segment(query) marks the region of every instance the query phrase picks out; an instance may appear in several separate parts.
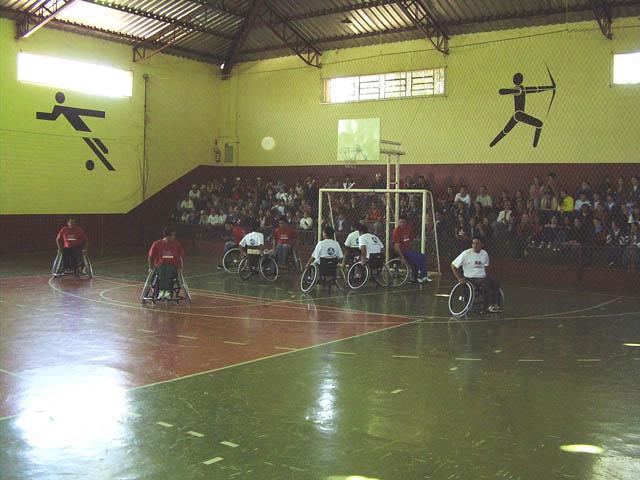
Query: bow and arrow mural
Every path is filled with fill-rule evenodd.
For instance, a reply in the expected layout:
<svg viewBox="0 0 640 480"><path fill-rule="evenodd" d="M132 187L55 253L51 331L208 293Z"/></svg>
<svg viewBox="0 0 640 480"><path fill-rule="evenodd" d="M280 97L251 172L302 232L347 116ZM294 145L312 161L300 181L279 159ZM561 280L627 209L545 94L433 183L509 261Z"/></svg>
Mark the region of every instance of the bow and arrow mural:
<svg viewBox="0 0 640 480"><path fill-rule="evenodd" d="M538 144L543 124L541 120L525 113L525 109L526 95L548 91L552 91L552 95L550 101L547 113L548 117L556 92L556 84L547 65L546 66L550 81L550 85L536 86L523 86L523 75L520 73L516 73L513 78L514 88L504 88L499 90L499 95L512 95L514 99L515 113L509 120L504 128L493 140L490 144L492 148L509 133L518 123L526 124L535 127L533 145L534 149Z"/></svg>

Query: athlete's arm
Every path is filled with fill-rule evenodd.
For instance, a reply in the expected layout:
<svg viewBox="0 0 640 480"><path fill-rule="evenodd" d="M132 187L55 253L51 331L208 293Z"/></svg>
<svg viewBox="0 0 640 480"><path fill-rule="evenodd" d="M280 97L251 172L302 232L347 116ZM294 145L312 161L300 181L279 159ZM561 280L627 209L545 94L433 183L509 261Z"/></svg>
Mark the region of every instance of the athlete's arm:
<svg viewBox="0 0 640 480"><path fill-rule="evenodd" d="M361 261L362 265L366 265L367 261L367 250L366 245L362 245L360 249L361 251Z"/></svg>
<svg viewBox="0 0 640 480"><path fill-rule="evenodd" d="M400 257L401 261L405 264L407 263L407 261L400 247L400 243L394 243L393 246L393 248L397 255Z"/></svg>
<svg viewBox="0 0 640 480"><path fill-rule="evenodd" d="M463 275L462 273L462 269L460 268L455 267L452 262L451 267L452 271L458 282L463 284L466 283L466 279Z"/></svg>
<svg viewBox="0 0 640 480"><path fill-rule="evenodd" d="M520 93L520 90L518 89L500 89L499 92L500 95L515 95Z"/></svg>

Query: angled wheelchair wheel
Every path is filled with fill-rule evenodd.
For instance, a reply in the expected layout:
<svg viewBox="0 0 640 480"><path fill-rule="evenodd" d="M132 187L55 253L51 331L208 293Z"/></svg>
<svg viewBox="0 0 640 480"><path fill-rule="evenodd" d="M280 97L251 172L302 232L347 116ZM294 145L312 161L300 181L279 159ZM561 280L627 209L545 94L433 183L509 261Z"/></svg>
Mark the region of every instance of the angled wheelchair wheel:
<svg viewBox="0 0 640 480"><path fill-rule="evenodd" d="M182 292L182 297L189 305L191 302L191 298L189 288L183 274L182 269L178 270L177 282L178 280L178 285Z"/></svg>
<svg viewBox="0 0 640 480"><path fill-rule="evenodd" d="M239 263L238 267L238 271L239 277L243 280L247 280L252 274L251 266L249 264L247 257L245 256Z"/></svg>
<svg viewBox="0 0 640 480"><path fill-rule="evenodd" d="M387 262L386 266L389 272L390 276L390 281L389 283L391 287L400 287L406 284L409 279L410 273L410 269L409 265L402 262L400 258L395 258Z"/></svg>
<svg viewBox="0 0 640 480"><path fill-rule="evenodd" d="M154 296L155 294L153 286L153 282L156 272L155 268L150 272L149 272L144 284L142 291L141 297L141 301L143 304L147 301L154 302Z"/></svg>
<svg viewBox="0 0 640 480"><path fill-rule="evenodd" d="M239 248L235 247L228 250L224 255L222 260L222 264L224 269L227 273L238 273L241 260L241 252Z"/></svg>
<svg viewBox="0 0 640 480"><path fill-rule="evenodd" d="M302 272L303 270L303 266L299 255L296 249L292 249L293 260L295 267L297 271Z"/></svg>
<svg viewBox="0 0 640 480"><path fill-rule="evenodd" d="M390 285L391 278L391 274L387 266L383 265L373 276L374 280L379 286L386 287Z"/></svg>
<svg viewBox="0 0 640 480"><path fill-rule="evenodd" d="M499 292L499 306L503 308L503 309L506 308L505 299L505 297L502 289L500 287Z"/></svg>
<svg viewBox="0 0 640 480"><path fill-rule="evenodd" d="M84 272L89 278L93 278L93 274L92 265L88 255L84 252L82 252L82 257L84 265Z"/></svg>
<svg viewBox="0 0 640 480"><path fill-rule="evenodd" d="M344 272L344 269L339 266L338 266L336 270L336 277L334 281L338 289L342 292L346 291L347 285L347 281L346 276Z"/></svg>
<svg viewBox="0 0 640 480"><path fill-rule="evenodd" d="M62 258L63 260L62 254L59 250L53 262L51 275L55 277L61 276L63 275L62 264Z"/></svg>
<svg viewBox="0 0 640 480"><path fill-rule="evenodd" d="M311 291L315 286L318 280L319 270L317 264L313 264L303 271L300 280L300 287L303 293L307 293Z"/></svg>
<svg viewBox="0 0 640 480"><path fill-rule="evenodd" d="M370 271L369 267L363 265L359 262L355 262L349 269L347 276L347 283L352 290L358 290L364 287L369 279Z"/></svg>
<svg viewBox="0 0 640 480"><path fill-rule="evenodd" d="M273 257L269 255L263 255L260 259L258 265L258 269L261 276L266 282L272 283L276 281L278 277L279 271L277 263Z"/></svg>
<svg viewBox="0 0 640 480"><path fill-rule="evenodd" d="M461 317L467 314L473 305L474 301L474 289L470 282L468 282L463 284L459 283L454 286L449 296L448 304L450 313L456 317Z"/></svg>

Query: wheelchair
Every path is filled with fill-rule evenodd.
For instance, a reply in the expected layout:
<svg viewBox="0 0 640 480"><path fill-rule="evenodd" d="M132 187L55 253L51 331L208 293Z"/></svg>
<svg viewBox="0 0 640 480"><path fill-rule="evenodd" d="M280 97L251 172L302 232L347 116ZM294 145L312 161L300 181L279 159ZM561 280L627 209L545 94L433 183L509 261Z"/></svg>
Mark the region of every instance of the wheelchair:
<svg viewBox="0 0 640 480"><path fill-rule="evenodd" d="M248 249L247 254L240 262L238 269L238 274L242 280L246 280L252 276L258 274L267 282L272 283L277 280L279 273L278 265L273 256L266 254L261 255L259 249Z"/></svg>
<svg viewBox="0 0 640 480"><path fill-rule="evenodd" d="M174 301L178 304L183 300L187 303L191 304L191 298L188 286L183 275L182 269L177 269L177 274L172 278L171 297L168 299L164 299L165 302ZM154 304L158 301L163 301L158 299L159 290L157 286L158 280L158 269L156 266L148 275L142 290L141 301L144 305L148 301Z"/></svg>
<svg viewBox="0 0 640 480"><path fill-rule="evenodd" d="M386 268L388 269L389 273L390 286L395 288L404 286L409 280L411 273L412 268L411 265L403 263L400 257L396 257L389 260L386 264Z"/></svg>
<svg viewBox="0 0 640 480"><path fill-rule="evenodd" d="M242 259L242 253L240 247L236 246L228 250L224 255L222 260L222 264L224 269L227 273L238 273L240 263Z"/></svg>
<svg viewBox="0 0 640 480"><path fill-rule="evenodd" d="M488 306L485 297L485 293L482 286L473 284L469 278L465 284L457 283L453 288L450 293L448 301L449 312L456 318L465 316L470 312L476 313L482 315L486 313L490 313L487 308ZM503 309L505 306L505 298L502 289L499 289L499 304Z"/></svg>
<svg viewBox="0 0 640 480"><path fill-rule="evenodd" d="M311 264L302 274L300 281L300 286L303 293L308 293L318 284L328 286L330 292L334 284L340 291L344 291L346 287L346 278L343 270L339 262L338 258L321 258L319 262Z"/></svg>
<svg viewBox="0 0 640 480"><path fill-rule="evenodd" d="M385 264L383 254L371 254L366 266L362 264L357 256L355 262L350 266L346 277L348 286L354 290L358 290L364 287L368 282L371 276L376 284L383 287L389 286L391 282L391 273L389 269Z"/></svg>
<svg viewBox="0 0 640 480"><path fill-rule="evenodd" d="M289 272L296 272L300 273L303 269L302 266L302 262L298 253L295 247L292 248L287 258L286 262L284 266ZM274 249L265 250L263 254L273 257L275 261L276 255L275 247Z"/></svg>
<svg viewBox="0 0 640 480"><path fill-rule="evenodd" d="M68 275L73 275L76 277L86 276L88 278L93 278L93 272L91 262L88 255L85 251L81 251L81 258L76 258L76 263L73 274L67 273L64 272L63 263L63 256L61 251L58 251L53 264L51 273L53 277L62 277Z"/></svg>

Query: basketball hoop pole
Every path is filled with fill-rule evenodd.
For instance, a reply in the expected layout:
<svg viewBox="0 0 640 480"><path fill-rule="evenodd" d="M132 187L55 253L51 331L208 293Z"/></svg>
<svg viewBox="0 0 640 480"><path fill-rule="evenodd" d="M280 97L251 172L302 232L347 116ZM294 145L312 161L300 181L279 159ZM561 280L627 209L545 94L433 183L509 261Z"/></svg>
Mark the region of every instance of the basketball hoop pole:
<svg viewBox="0 0 640 480"><path fill-rule="evenodd" d="M387 147L381 148L380 153L386 155L386 188L391 190L391 164L392 156L395 161L395 177L394 188L397 192L395 194L394 223L394 228L396 227L399 219L399 206L400 174L399 167L400 169L399 157L406 153L400 149L402 143L393 141L385 140L380 139L380 144ZM385 195L386 203L386 219L387 219L385 231L385 256L387 263L390 259L389 251L390 245L390 195L391 195L388 191Z"/></svg>

